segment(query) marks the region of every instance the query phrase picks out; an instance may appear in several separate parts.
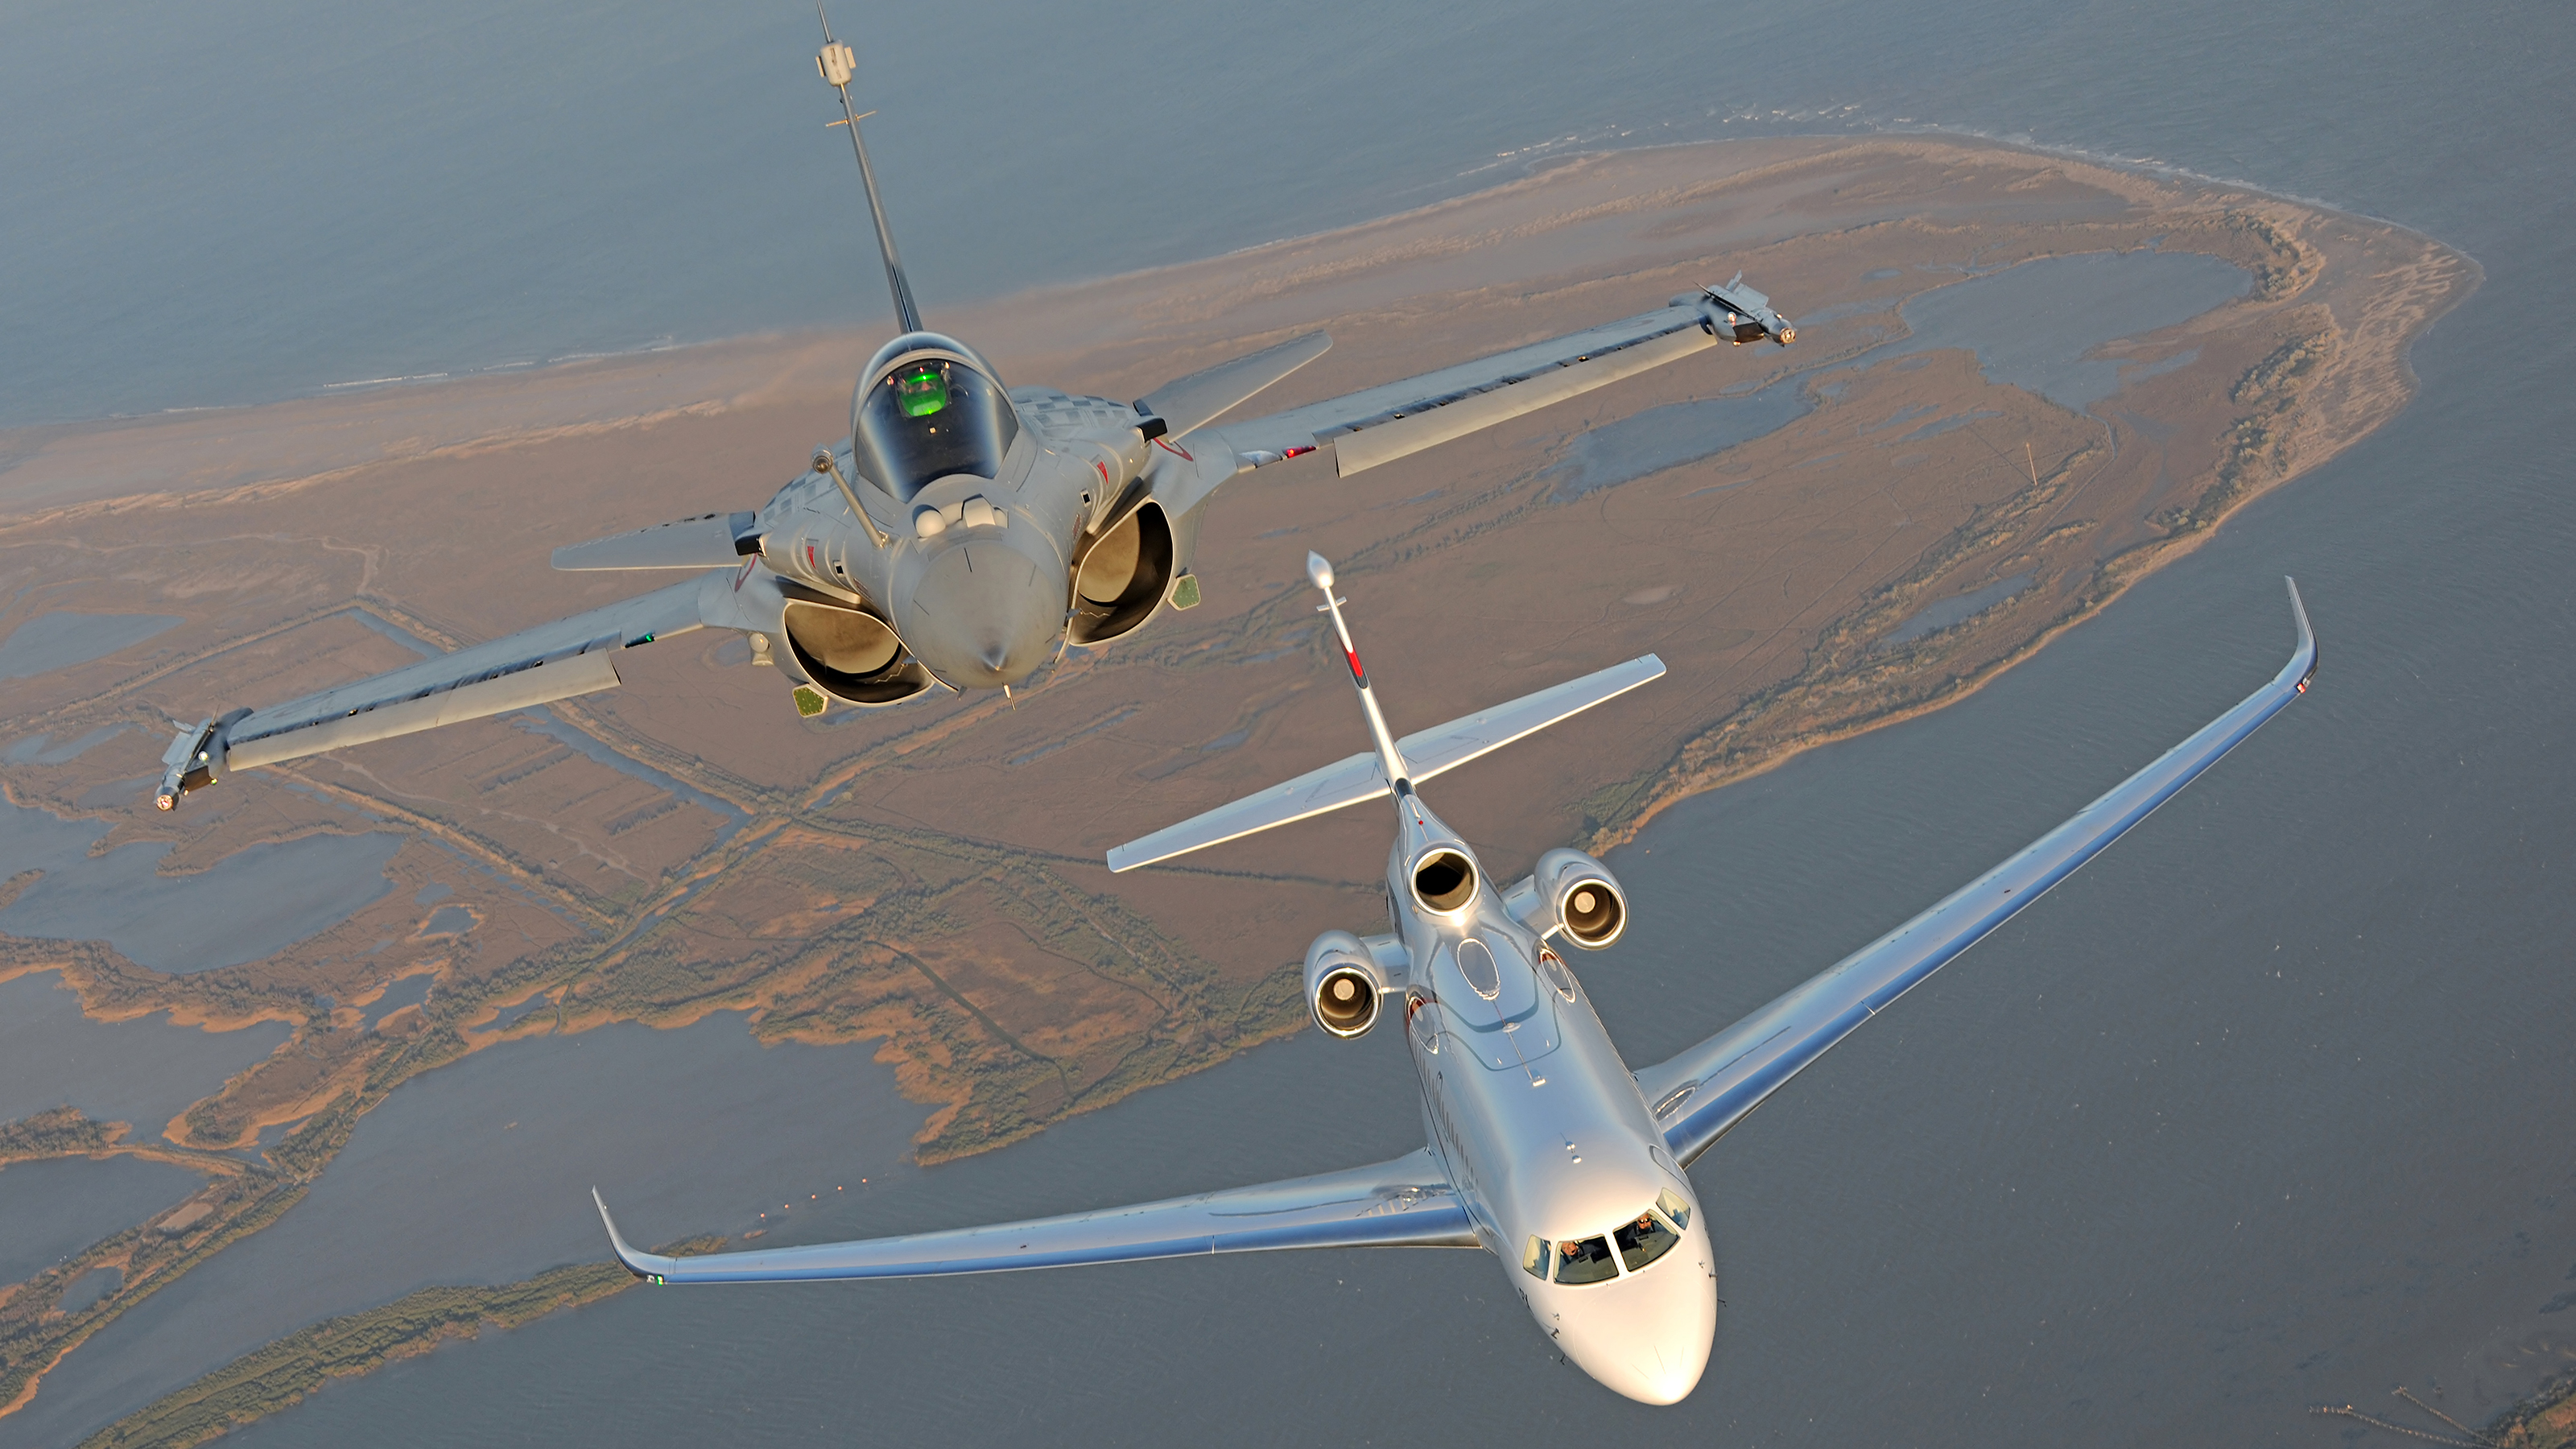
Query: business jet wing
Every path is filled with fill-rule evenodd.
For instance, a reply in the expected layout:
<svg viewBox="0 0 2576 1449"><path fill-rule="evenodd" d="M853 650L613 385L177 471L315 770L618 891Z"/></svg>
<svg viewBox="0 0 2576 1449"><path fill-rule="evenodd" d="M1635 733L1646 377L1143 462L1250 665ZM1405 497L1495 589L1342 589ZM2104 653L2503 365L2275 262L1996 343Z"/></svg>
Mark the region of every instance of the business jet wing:
<svg viewBox="0 0 2576 1449"><path fill-rule="evenodd" d="M1341 477L1357 473L1709 348L1767 338L1786 345L1796 330L1739 277L1726 286L1687 293L1657 310L1443 369L1270 415L1206 426L1198 409L1187 409L1193 430L1179 455L1191 461L1187 468L1174 461L1155 495L1177 517L1236 472L1330 446ZM1301 362L1322 351L1320 333L1242 360L1243 381L1262 372L1260 359ZM1232 388L1175 384L1163 391L1215 402ZM1230 384L1238 374L1220 369Z"/></svg>
<svg viewBox="0 0 2576 1449"><path fill-rule="evenodd" d="M595 1189L594 1196L619 1260L633 1273L658 1283L794 1281L938 1276L1280 1249L1390 1246L1475 1247L1480 1243L1437 1158L1426 1148L1375 1166L1190 1197L1020 1222L810 1246L675 1257L639 1252L625 1241Z"/></svg>
<svg viewBox="0 0 2576 1449"><path fill-rule="evenodd" d="M2295 584L2289 586L2298 643L2289 661L2269 683L2034 843L1899 927L1720 1033L1663 1063L1638 1071L1635 1077L1674 1157L1687 1165L1795 1075L1879 1012L2094 857L2303 693L2317 665L2317 646Z"/></svg>

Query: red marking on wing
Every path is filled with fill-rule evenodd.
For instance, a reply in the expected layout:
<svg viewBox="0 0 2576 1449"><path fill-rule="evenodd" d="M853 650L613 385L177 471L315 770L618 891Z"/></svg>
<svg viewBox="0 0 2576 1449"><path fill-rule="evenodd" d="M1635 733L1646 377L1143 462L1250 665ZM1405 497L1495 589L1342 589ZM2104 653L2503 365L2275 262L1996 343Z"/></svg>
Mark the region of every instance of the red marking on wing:
<svg viewBox="0 0 2576 1449"><path fill-rule="evenodd" d="M1185 449L1172 443L1165 438L1158 437L1155 441L1156 445L1188 461L1195 461L1194 456Z"/></svg>

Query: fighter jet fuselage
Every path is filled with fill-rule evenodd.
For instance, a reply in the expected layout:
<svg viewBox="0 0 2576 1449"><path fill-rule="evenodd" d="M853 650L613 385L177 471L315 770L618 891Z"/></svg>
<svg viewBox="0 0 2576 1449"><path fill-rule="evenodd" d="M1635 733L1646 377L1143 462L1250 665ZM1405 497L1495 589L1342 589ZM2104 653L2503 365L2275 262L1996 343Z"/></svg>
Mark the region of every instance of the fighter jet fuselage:
<svg viewBox="0 0 2576 1449"><path fill-rule="evenodd" d="M991 363L960 341L925 329L895 249L848 89L856 59L827 33L816 69L839 96L900 329L858 376L848 434L813 451L812 465L755 512L714 513L554 550L555 568L695 575L620 602L267 708L237 708L177 727L154 798L162 810L235 772L618 687L621 651L707 626L742 632L754 663L777 666L801 714L899 703L933 689L1012 688L1070 645L1100 645L1133 633L1162 608L1190 609L1200 597L1190 566L1203 510L1214 490L1241 472L1324 450L1346 477L1722 344L1790 343L1796 329L1741 278L1682 294L1652 311L1265 417L1219 421L1330 347L1324 333L1307 333L1165 384L1135 403L1037 388L1007 389Z"/></svg>
<svg viewBox="0 0 2576 1449"><path fill-rule="evenodd" d="M772 497L737 544L757 559L739 592L775 605L791 672L833 698L860 705L889 704L941 683L958 690L1016 685L1068 643L1098 644L1134 631L1171 595L1195 541L1202 504L1174 519L1155 496L1166 475L1199 468L1191 451L1162 437L1161 420L1127 404L1039 389L1005 393L989 365L959 342L935 334L914 332L883 347L859 380L850 437L816 453L816 466Z"/></svg>

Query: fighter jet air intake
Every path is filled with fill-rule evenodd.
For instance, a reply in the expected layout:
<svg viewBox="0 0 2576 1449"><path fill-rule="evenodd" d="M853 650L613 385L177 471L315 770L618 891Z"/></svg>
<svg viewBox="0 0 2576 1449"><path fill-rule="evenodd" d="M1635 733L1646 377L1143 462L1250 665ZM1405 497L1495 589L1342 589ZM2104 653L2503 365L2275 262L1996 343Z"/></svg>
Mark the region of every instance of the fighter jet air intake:
<svg viewBox="0 0 2576 1449"><path fill-rule="evenodd" d="M1585 853L1551 849L1516 884L1497 888L1479 855L1423 803L1418 785L1662 675L1652 654L1399 740L1390 733L1341 613L1330 564L1310 554L1307 571L1324 598L1356 688L1373 748L1111 851L1111 868L1124 871L1366 800L1392 795L1397 827L1385 874L1391 930L1367 937L1329 930L1308 948L1302 984L1316 1024L1335 1038L1361 1038L1385 1017L1417 1067L1429 1144L1389 1162L1314 1177L1026 1222L803 1247L671 1257L633 1249L593 1193L620 1261L655 1284L927 1276L1304 1247L1407 1246L1485 1249L1555 1348L1607 1387L1645 1404L1675 1404L1698 1384L1710 1352L1718 1300L1709 1225L1686 1169L1772 1093L1850 1033L2084 864L2305 691L2318 651L2294 583L2289 592L2298 641L2286 665L2261 688L2009 860L1758 1011L1668 1061L1631 1072L1555 943L1599 950L1622 935L1630 904L1609 870Z"/></svg>
<svg viewBox="0 0 2576 1449"><path fill-rule="evenodd" d="M1069 646L1098 647L1132 634L1163 608L1190 609L1201 597L1192 566L1204 508L1218 485L1247 470L1327 449L1344 477L1718 345L1793 341L1794 327L1740 278L1679 296L1661 307L1566 336L1279 413L1218 425L1221 417L1327 351L1329 337L1312 332L1169 383L1130 403L1036 386L1007 387L994 366L964 341L925 329L895 246L849 92L856 58L827 28L815 68L840 98L900 333L877 350L857 379L847 435L813 450L803 470L756 510L720 511L555 549L554 568L683 575L680 580L598 609L278 705L234 708L177 730L154 799L161 809L240 770L617 687L619 652L703 627L747 634L753 663L775 666L800 714L896 704L934 690L1010 689Z"/></svg>

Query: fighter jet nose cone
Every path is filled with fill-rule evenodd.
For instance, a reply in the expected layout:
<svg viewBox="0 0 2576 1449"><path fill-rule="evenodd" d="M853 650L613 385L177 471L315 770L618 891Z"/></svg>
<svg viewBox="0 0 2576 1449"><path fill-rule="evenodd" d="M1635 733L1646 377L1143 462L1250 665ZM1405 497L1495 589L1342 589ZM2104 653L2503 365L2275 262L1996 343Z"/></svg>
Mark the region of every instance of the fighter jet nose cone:
<svg viewBox="0 0 2576 1449"><path fill-rule="evenodd" d="M898 627L906 644L935 677L957 689L992 689L1017 684L1049 656L1049 646L1064 620L1066 582L1054 568L1038 565L1000 540L987 537L964 540L931 557L900 600Z"/></svg>
<svg viewBox="0 0 2576 1449"><path fill-rule="evenodd" d="M1333 588L1334 574L1332 566L1320 553L1310 551L1306 564L1307 571L1311 582L1318 588L1329 592Z"/></svg>

